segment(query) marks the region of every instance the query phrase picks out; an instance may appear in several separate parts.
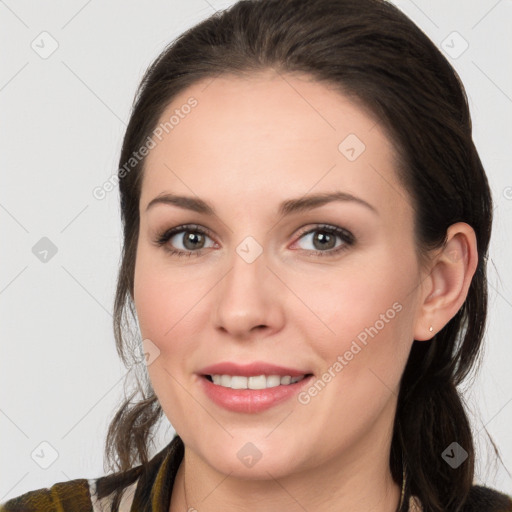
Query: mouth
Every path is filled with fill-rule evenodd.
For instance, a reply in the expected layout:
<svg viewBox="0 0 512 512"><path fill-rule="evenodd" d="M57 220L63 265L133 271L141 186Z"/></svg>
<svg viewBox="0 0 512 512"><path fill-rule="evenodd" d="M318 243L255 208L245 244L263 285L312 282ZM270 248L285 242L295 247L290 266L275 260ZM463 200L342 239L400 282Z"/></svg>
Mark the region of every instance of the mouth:
<svg viewBox="0 0 512 512"><path fill-rule="evenodd" d="M267 375L263 374L254 376L232 375L226 374L205 374L201 376L215 385L227 388L239 390L249 389L250 390L262 390L272 388L279 386L288 386L299 382L313 375L314 374L308 373L299 376L283 375Z"/></svg>
<svg viewBox="0 0 512 512"><path fill-rule="evenodd" d="M263 361L254 361L250 363L241 363L229 361L224 361L200 369L196 374L199 378L200 387L207 397L217 405L232 412L243 413L259 413L290 400L312 381L314 375L305 367L286 367Z"/></svg>
<svg viewBox="0 0 512 512"><path fill-rule="evenodd" d="M213 403L231 412L251 414L260 413L284 403L290 400L312 381L313 373L307 373L292 375L286 374L280 375L272 373L266 374L241 375L225 373L206 373L198 375L201 390Z"/></svg>

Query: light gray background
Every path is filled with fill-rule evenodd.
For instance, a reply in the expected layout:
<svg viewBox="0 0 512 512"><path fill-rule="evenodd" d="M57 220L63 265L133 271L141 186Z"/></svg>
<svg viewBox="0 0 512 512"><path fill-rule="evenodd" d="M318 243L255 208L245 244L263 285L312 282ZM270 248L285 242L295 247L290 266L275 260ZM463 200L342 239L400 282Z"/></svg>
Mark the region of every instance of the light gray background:
<svg viewBox="0 0 512 512"><path fill-rule="evenodd" d="M117 188L100 201L94 198L91 191L116 172L119 150L133 96L144 70L169 41L216 10L235 3L209 0L155 0L151 2L81 0L40 2L0 0L0 45L2 49L0 72L0 156L1 160L0 217L1 226L0 305L1 311L0 502L34 489L77 478L91 478L103 475L102 451L107 425L123 392L124 367L118 361L110 322L121 239ZM441 47L450 48L451 60L466 86L474 122L474 137L489 178L496 205L489 269L490 307L484 363L474 387L465 394L474 414L473 422L479 454L477 480L512 494L512 478L501 465L495 465L483 428L484 424L499 447L506 465L512 473L512 340L510 334L512 311L511 235L512 207L512 71L512 2L491 0L396 0L396 4ZM44 236L56 245L58 252L45 263L36 258L31 249ZM30 45L42 52L51 49L51 38L39 35L46 30L59 44L55 52L44 60ZM169 441L172 432L166 419L160 432L160 445ZM51 462L53 450L59 455L47 469L40 467ZM464 40L470 45L465 52L453 59L463 48Z"/></svg>

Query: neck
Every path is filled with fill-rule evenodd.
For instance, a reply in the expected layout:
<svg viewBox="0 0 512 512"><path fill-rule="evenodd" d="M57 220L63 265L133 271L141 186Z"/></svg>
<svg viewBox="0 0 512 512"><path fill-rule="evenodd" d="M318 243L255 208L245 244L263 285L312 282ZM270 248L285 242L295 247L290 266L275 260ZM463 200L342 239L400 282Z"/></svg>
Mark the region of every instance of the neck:
<svg viewBox="0 0 512 512"><path fill-rule="evenodd" d="M203 512L225 511L262 512L287 510L291 512L347 510L354 512L393 512L397 510L401 494L401 487L393 481L389 467L389 445L383 450L383 439L373 437L339 457L335 457L327 463L317 467L294 473L278 479L252 480L237 478L218 472L191 450L185 447L184 457L177 474L171 498L170 512L198 511Z"/></svg>

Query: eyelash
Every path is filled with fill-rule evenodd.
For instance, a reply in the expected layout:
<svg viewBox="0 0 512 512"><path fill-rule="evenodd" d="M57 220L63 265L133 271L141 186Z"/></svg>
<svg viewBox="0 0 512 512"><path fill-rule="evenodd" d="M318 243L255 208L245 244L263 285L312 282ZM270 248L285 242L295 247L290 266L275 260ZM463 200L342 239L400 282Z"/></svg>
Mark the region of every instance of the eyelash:
<svg viewBox="0 0 512 512"><path fill-rule="evenodd" d="M336 255L347 249L355 243L355 237L350 232L340 227L323 224L299 234L299 240L306 235L319 231L339 236L344 243L336 249L331 249L326 251L310 250L303 250L320 257ZM199 233L212 238L210 231L194 224L187 224L178 226L165 231L157 235L155 242L158 247L163 246L175 235L182 232L186 232ZM191 255L200 256L206 248L195 251L186 251L174 249L166 245L165 250L171 254L179 257L184 256L190 257Z"/></svg>

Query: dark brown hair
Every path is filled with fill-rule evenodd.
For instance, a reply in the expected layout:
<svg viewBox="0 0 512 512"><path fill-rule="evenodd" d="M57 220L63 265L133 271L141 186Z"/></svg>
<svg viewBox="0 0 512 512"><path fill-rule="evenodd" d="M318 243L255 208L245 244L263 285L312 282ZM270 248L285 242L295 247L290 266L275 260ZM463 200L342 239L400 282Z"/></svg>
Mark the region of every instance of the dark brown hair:
<svg viewBox="0 0 512 512"><path fill-rule="evenodd" d="M448 226L461 220L476 230L478 265L465 301L455 316L429 342L414 341L401 382L390 455L390 466L394 480L401 483L403 462L407 468L410 492L419 497L426 511L458 511L466 499L473 482L475 457L470 424L457 386L469 375L477 361L485 327L487 311L486 265L493 210L489 184L473 142L470 115L465 91L456 72L428 37L394 5L380 0L245 0L217 13L186 31L166 48L148 69L138 89L123 143L119 164L119 182L124 241L115 302L114 328L118 353L128 368L133 368L140 339L129 327L136 316L133 301L134 268L139 226L139 205L144 159L137 161L127 173L126 163L154 131L163 112L176 95L199 81L223 74L246 75L272 69L282 73L300 73L335 87L375 115L390 135L399 155L397 173L414 206L416 246L421 263L426 263L428 251L444 245ZM139 474L128 469L148 461L150 440L163 412L144 372L133 393L124 401L110 424L105 447L106 458L118 473L102 493L115 489L119 491ZM468 454L467 460L454 470L440 455L455 440Z"/></svg>

